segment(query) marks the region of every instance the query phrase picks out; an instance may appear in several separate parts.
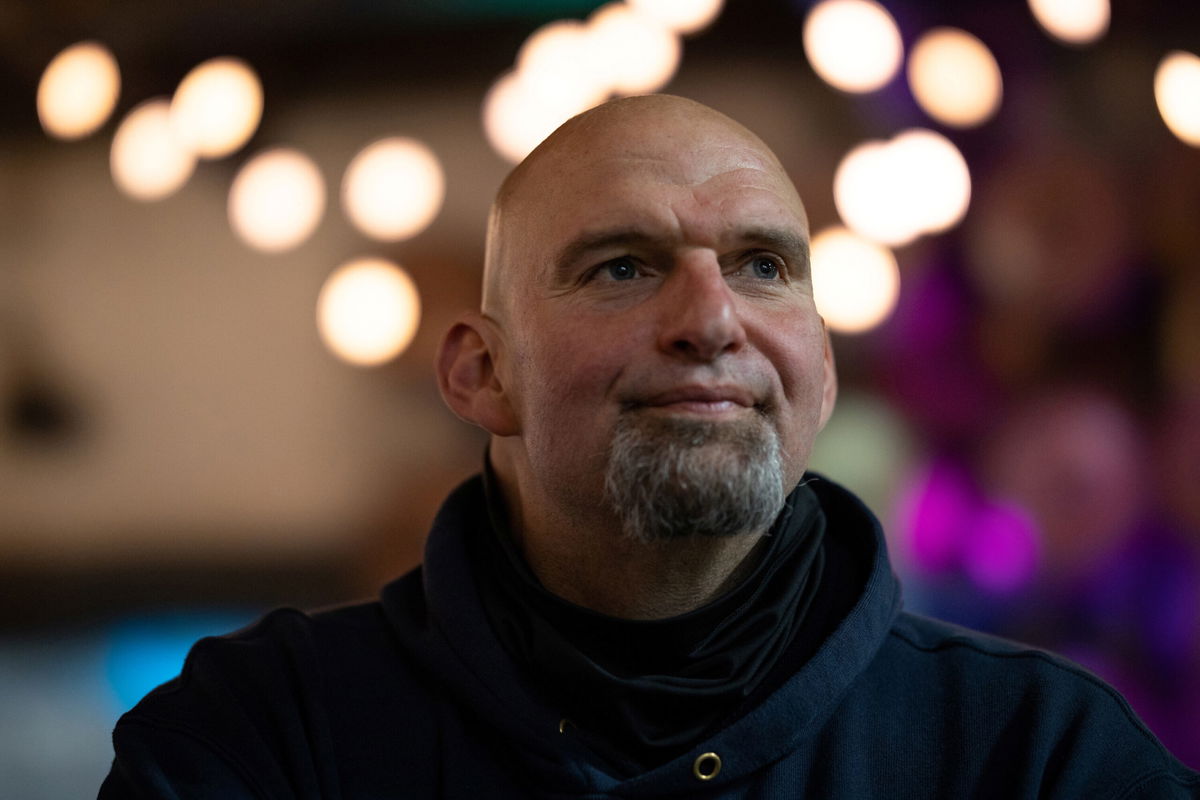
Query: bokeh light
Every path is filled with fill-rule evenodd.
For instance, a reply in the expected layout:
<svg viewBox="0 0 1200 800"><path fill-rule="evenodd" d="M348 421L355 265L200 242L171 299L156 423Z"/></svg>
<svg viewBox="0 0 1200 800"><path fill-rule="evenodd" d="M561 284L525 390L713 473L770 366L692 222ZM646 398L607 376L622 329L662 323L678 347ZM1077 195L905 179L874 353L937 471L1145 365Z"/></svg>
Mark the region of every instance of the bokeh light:
<svg viewBox="0 0 1200 800"><path fill-rule="evenodd" d="M200 638L225 634L238 629L252 622L257 614L248 610L215 609L211 610L171 611L145 613L119 620L111 627L106 657L106 673L121 712L128 710L155 687L179 675L189 651Z"/></svg>
<svg viewBox="0 0 1200 800"><path fill-rule="evenodd" d="M514 71L506 74L496 81L485 96L482 110L484 131L491 146L504 158L514 163L519 162L561 124L571 117L592 107L587 97L563 94L552 97L541 96L519 72Z"/></svg>
<svg viewBox="0 0 1200 800"><path fill-rule="evenodd" d="M873 91L880 88L893 78L903 58L903 44L895 21L884 7L870 0L823 0L811 10L803 26L803 44L808 60L820 78L836 88L849 92L860 93Z"/></svg>
<svg viewBox="0 0 1200 800"><path fill-rule="evenodd" d="M1028 585L1037 574L1039 541L1037 529L1028 513L1015 505L990 503L976 509L969 524L970 535L963 541L962 565L965 572L975 585L989 592L997 594L1010 594Z"/></svg>
<svg viewBox="0 0 1200 800"><path fill-rule="evenodd" d="M1002 78L996 60L985 44L973 35L960 29L944 27L930 30L919 38L912 48L907 67L908 82L916 100L931 117L947 125L963 128L977 126L995 114L1001 102Z"/></svg>
<svg viewBox="0 0 1200 800"><path fill-rule="evenodd" d="M890 245L904 245L920 235L943 231L960 222L969 205L971 190L970 172L959 150L944 136L925 129L911 129L886 142L872 141L857 146L847 153L835 172L834 185L835 204L844 223L858 233L875 241Z"/></svg>
<svg viewBox="0 0 1200 800"><path fill-rule="evenodd" d="M1075 45L1088 44L1102 37L1108 28L1111 14L1109 0L1029 0L1029 6L1036 20L1046 32L1063 42Z"/></svg>
<svg viewBox="0 0 1200 800"><path fill-rule="evenodd" d="M516 70L526 93L552 105L566 104L570 107L586 108L605 100L610 90L607 72L609 59L603 54L598 52L589 26L579 20L555 20L534 31L526 40L519 51L516 61Z"/></svg>
<svg viewBox="0 0 1200 800"><path fill-rule="evenodd" d="M319 295L317 313L318 327L323 340L333 353L347 362L361 366L375 366L394 358L408 346L416 332L420 318L420 302L416 286L406 272L392 262L379 258L360 258L342 265L327 279Z"/></svg>
<svg viewBox="0 0 1200 800"><path fill-rule="evenodd" d="M629 4L636 9L652 17L668 28L681 35L686 35L702 30L713 22L720 13L724 4L724 0L628 0Z"/></svg>
<svg viewBox="0 0 1200 800"><path fill-rule="evenodd" d="M812 278L814 298L818 310L832 330L844 333L861 333L875 327L885 320L895 307L899 293L900 276L897 262L890 250L841 227L824 229L811 239Z"/></svg>
<svg viewBox="0 0 1200 800"><path fill-rule="evenodd" d="M593 52L603 56L610 91L620 95L630 95L654 92L664 87L674 75L680 63L682 48L679 36L652 17L622 2L613 2L599 8L590 16L587 24Z"/></svg>
<svg viewBox="0 0 1200 800"><path fill-rule="evenodd" d="M497 79L484 98L482 112L484 132L493 148L508 161L519 162L564 121L614 96L657 92L673 78L681 60L682 44L670 20L683 24L682 8L671 2L645 8L612 1L594 11L586 22L562 19L544 25L531 34L518 53L515 69Z"/></svg>
<svg viewBox="0 0 1200 800"><path fill-rule="evenodd" d="M195 168L195 155L179 141L170 121L170 105L166 98L157 98L145 102L131 110L120 124L114 136L110 157L110 165L114 182L121 191L136 199L148 201L161 199L173 193L185 184Z"/></svg>
<svg viewBox="0 0 1200 800"><path fill-rule="evenodd" d="M250 246L266 252L279 252L295 247L311 235L320 220L325 208L325 187L321 173L309 157L294 149L278 148L261 153L245 164L234 179L229 196L229 218L234 231Z"/></svg>
<svg viewBox="0 0 1200 800"><path fill-rule="evenodd" d="M65 49L52 59L40 79L37 94L37 111L43 129L51 136L69 140L81 138L93 132L105 123L113 111L120 92L120 75L116 59L107 47L95 42L80 42Z"/></svg>
<svg viewBox="0 0 1200 800"><path fill-rule="evenodd" d="M1184 142L1192 146L1200 147L1200 57L1186 51L1173 51L1164 57L1156 70L1154 82L1155 97L1160 114L1170 131Z"/></svg>
<svg viewBox="0 0 1200 800"><path fill-rule="evenodd" d="M403 137L382 139L366 147L352 160L345 173L342 185L342 199L345 210L352 222L366 235L385 241L396 241L414 236L430 224L440 210L445 195L445 180L441 163L429 147L414 139Z"/></svg>
<svg viewBox="0 0 1200 800"><path fill-rule="evenodd" d="M970 173L966 162L960 151L943 135L924 129L911 129L900 134L893 140L891 157L899 164L911 171L907 177L912 179L910 202L918 212L921 233L936 233L950 229L962 220L970 203L971 191Z"/></svg>
<svg viewBox="0 0 1200 800"><path fill-rule="evenodd" d="M263 92L258 77L252 68L242 60L230 57L209 59L191 70L179 84L171 104L172 119L181 139L201 158L217 158L231 154L243 146L257 129L262 114Z"/></svg>
<svg viewBox="0 0 1200 800"><path fill-rule="evenodd" d="M902 480L912 472L915 436L900 413L883 398L851 389L839 393L833 414L814 443L809 462L810 468L852 487L867 506L882 514L892 505ZM885 521L885 534L895 533Z"/></svg>
<svg viewBox="0 0 1200 800"><path fill-rule="evenodd" d="M945 460L938 460L912 472L909 485L902 496L901 531L908 562L926 574L934 575L955 569L960 563L975 502L974 492L969 477L959 465Z"/></svg>

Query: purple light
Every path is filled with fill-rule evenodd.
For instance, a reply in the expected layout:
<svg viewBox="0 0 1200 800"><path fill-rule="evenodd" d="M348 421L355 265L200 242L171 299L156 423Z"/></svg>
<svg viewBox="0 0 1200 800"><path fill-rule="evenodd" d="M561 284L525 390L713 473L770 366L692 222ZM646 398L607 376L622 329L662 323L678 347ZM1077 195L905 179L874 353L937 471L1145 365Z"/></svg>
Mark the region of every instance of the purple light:
<svg viewBox="0 0 1200 800"><path fill-rule="evenodd" d="M972 516L970 487L961 470L955 466L943 462L933 464L920 481L907 492L906 512L903 516L906 523L908 547L912 561L919 569L929 573L944 572L956 566L960 558L966 526Z"/></svg>
<svg viewBox="0 0 1200 800"><path fill-rule="evenodd" d="M1008 594L1026 585L1036 575L1038 560L1038 535L1031 517L1021 509L1011 505L985 505L978 509L970 522L970 534L964 544L962 553L963 567L972 581L985 590L998 594Z"/></svg>

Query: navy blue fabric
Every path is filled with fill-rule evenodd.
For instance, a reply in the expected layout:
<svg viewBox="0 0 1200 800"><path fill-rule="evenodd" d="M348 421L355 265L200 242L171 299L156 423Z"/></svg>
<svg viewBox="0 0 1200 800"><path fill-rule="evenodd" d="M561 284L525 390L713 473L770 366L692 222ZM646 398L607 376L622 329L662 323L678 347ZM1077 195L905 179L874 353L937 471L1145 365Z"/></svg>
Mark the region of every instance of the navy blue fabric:
<svg viewBox="0 0 1200 800"><path fill-rule="evenodd" d="M197 642L180 677L158 688L120 720L114 733L115 760L100 799L126 798L1024 798L1200 798L1200 778L1165 751L1114 690L1076 665L1051 655L903 612L877 522L852 495L826 480L813 483L829 521L828 537L844 537L865 559L868 576L854 607L806 663L681 757L634 777L614 775L568 726L560 733L560 712L508 658L490 629L465 554L465 528L482 508L481 486L475 478L449 497L429 535L425 565L384 588L380 601L312 614L280 609L242 632ZM719 755L721 770L708 781L695 777L694 762L705 752Z"/></svg>

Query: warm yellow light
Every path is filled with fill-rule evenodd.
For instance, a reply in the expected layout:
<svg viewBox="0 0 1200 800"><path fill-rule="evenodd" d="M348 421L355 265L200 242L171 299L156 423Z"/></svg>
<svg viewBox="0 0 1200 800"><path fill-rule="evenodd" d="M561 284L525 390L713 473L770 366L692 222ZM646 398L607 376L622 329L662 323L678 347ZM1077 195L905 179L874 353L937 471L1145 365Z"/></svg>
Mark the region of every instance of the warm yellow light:
<svg viewBox="0 0 1200 800"><path fill-rule="evenodd" d="M893 312L898 298L900 279L898 263L890 250L840 227L830 227L813 236L811 244L811 264L814 299L819 312L833 330L844 333L861 333L877 326Z"/></svg>
<svg viewBox="0 0 1200 800"><path fill-rule="evenodd" d="M668 28L681 35L687 35L702 30L713 22L722 10L725 0L628 0L629 5L649 15Z"/></svg>
<svg viewBox="0 0 1200 800"><path fill-rule="evenodd" d="M834 184L835 203L842 220L857 233L874 241L895 246L906 244L922 234L940 232L958 223L966 212L970 196L970 176L965 160L949 140L933 131L915 129L903 132L888 142L874 141L855 146L843 159L835 173Z"/></svg>
<svg viewBox="0 0 1200 800"><path fill-rule="evenodd" d="M362 366L371 366L381 364L395 357L409 345L418 327L420 316L419 296L414 283L405 271L389 261L378 258L362 258L350 262L338 268L326 281L319 295L317 313L318 328L325 343L337 356L350 363Z"/></svg>
<svg viewBox="0 0 1200 800"><path fill-rule="evenodd" d="M1163 58L1156 71L1154 82L1155 97L1160 113L1171 132L1187 144L1200 147L1200 57L1186 51L1173 51Z"/></svg>
<svg viewBox="0 0 1200 800"><path fill-rule="evenodd" d="M114 109L120 90L120 75L115 58L107 48L97 42L81 42L65 49L52 59L42 75L37 92L37 110L42 126L47 133L61 139L78 139L92 133L105 123Z"/></svg>
<svg viewBox="0 0 1200 800"><path fill-rule="evenodd" d="M909 85L917 101L930 116L945 124L961 128L977 126L992 116L999 107L1002 91L1001 73L994 57L985 44L972 34L959 29L943 27L934 29L922 35L913 47L909 59L907 73Z"/></svg>
<svg viewBox="0 0 1200 800"><path fill-rule="evenodd" d="M567 104L586 108L603 101L609 95L611 80L608 71L608 58L597 50L595 38L587 25L577 20L557 20L543 26L530 35L518 53L516 68L525 91L540 103L552 106Z"/></svg>
<svg viewBox="0 0 1200 800"><path fill-rule="evenodd" d="M905 243L915 237L916 225L909 219L908 208L897 195L899 180L890 174L893 163L888 157L887 145L883 142L871 141L855 146L843 158L835 171L834 188L835 205L843 222L861 234L874 240L895 245Z"/></svg>
<svg viewBox="0 0 1200 800"><path fill-rule="evenodd" d="M908 203L915 213L920 233L935 233L945 231L959 223L967 211L971 195L971 180L967 163L959 150L945 137L935 132L923 129L912 129L896 135L891 146L891 157L896 163L909 192Z"/></svg>
<svg viewBox="0 0 1200 800"><path fill-rule="evenodd" d="M544 139L566 120L594 105L585 97L567 94L555 95L541 95L525 81L520 73L514 71L504 75L493 84L484 98L482 112L484 130L489 143L504 158L514 163L519 162Z"/></svg>
<svg viewBox="0 0 1200 800"><path fill-rule="evenodd" d="M682 47L679 36L649 15L621 2L611 2L597 9L589 18L587 25L593 51L602 61L610 90L617 94L629 95L655 92L664 87L674 75L680 62Z"/></svg>
<svg viewBox="0 0 1200 800"><path fill-rule="evenodd" d="M202 158L216 158L231 154L243 146L257 129L263 109L263 94L260 82L254 70L243 61L229 56L209 60L192 69L179 84L171 104L172 118L182 140Z"/></svg>
<svg viewBox="0 0 1200 800"><path fill-rule="evenodd" d="M110 165L114 182L121 191L139 200L158 200L170 195L184 185L194 170L195 158L191 151L180 143L170 123L169 102L164 98L157 98L143 103L131 110L120 124L114 136L110 156Z"/></svg>
<svg viewBox="0 0 1200 800"><path fill-rule="evenodd" d="M445 180L441 164L431 149L423 143L411 138L397 137L378 141L365 148L352 160L345 173L342 185L342 202L348 217L366 235L385 241L397 241L415 236L428 226L440 211L445 191Z"/></svg>
<svg viewBox="0 0 1200 800"><path fill-rule="evenodd" d="M294 247L310 236L319 222L325 208L325 187L320 172L310 158L296 150L277 148L257 155L240 169L231 186L228 209L230 222L235 232L250 246L268 252L280 252Z"/></svg>
<svg viewBox="0 0 1200 800"><path fill-rule="evenodd" d="M809 61L818 76L834 87L849 92L861 93L879 89L894 76L902 60L903 46L895 21L884 7L870 0L824 0L812 9L805 21L803 31L803 46Z"/></svg>
<svg viewBox="0 0 1200 800"><path fill-rule="evenodd" d="M1109 0L1029 0L1029 6L1036 20L1049 34L1068 44L1088 44L1102 37L1108 29L1111 14Z"/></svg>

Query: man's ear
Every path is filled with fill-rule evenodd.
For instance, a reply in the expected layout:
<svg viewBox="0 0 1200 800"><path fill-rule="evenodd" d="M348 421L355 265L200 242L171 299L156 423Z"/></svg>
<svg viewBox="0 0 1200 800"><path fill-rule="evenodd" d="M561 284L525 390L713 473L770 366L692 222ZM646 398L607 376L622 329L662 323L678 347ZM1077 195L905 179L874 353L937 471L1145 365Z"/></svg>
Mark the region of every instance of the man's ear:
<svg viewBox="0 0 1200 800"><path fill-rule="evenodd" d="M823 321L824 333L824 345L823 390L820 417L820 428L824 428L834 410L838 391L838 383L830 333L827 325Z"/></svg>
<svg viewBox="0 0 1200 800"><path fill-rule="evenodd" d="M435 363L440 391L445 402L458 417L481 427L496 436L510 436L519 433L519 426L509 398L496 372L495 349L498 345L497 332L489 328L488 323L478 312L468 312L460 317L442 339Z"/></svg>

